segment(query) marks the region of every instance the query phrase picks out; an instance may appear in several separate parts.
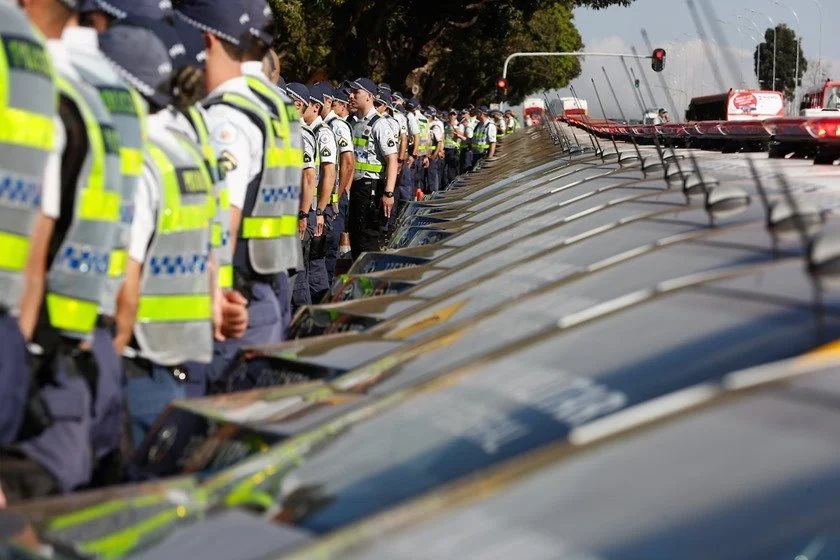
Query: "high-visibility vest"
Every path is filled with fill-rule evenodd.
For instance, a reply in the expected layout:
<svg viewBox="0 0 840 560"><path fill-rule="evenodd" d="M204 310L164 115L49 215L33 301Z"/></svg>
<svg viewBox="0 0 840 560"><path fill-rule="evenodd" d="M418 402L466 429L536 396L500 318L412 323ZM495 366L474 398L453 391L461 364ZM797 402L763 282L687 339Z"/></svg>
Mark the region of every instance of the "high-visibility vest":
<svg viewBox="0 0 840 560"><path fill-rule="evenodd" d="M87 149L75 186L73 215L69 226L62 238L53 239L58 246L46 277L46 308L50 325L64 335L74 338L89 338L95 326L110 268L110 259L118 237L121 202L120 149L119 138L108 113L97 92L89 85L73 81L70 77L61 75L56 79L60 95L75 107L83 121L86 135ZM62 185L62 195L71 194L68 185Z"/></svg>
<svg viewBox="0 0 840 560"><path fill-rule="evenodd" d="M55 140L54 119L56 112L56 91L52 66L42 43L30 26L23 12L10 4L0 2L0 306L16 315L24 285L23 273L29 255L29 241L40 207L44 167Z"/></svg>
<svg viewBox="0 0 840 560"><path fill-rule="evenodd" d="M203 107L199 105L193 105L184 113L195 132L204 162L213 183L213 193L215 200L215 208L211 223L211 242L218 267L217 278L217 283L222 290L230 290L233 286L233 261L230 225L230 207L229 192L225 178L225 171L220 164L211 142Z"/></svg>
<svg viewBox="0 0 840 560"><path fill-rule="evenodd" d="M452 126L447 122L444 127L444 149L456 149L460 148L460 140L454 136L454 130Z"/></svg>
<svg viewBox="0 0 840 560"><path fill-rule="evenodd" d="M431 151L430 132L430 125L427 118L422 114L417 116L420 130L419 137L419 142L418 153L422 155Z"/></svg>
<svg viewBox="0 0 840 560"><path fill-rule="evenodd" d="M263 163L261 172L248 187L234 257L235 272L247 279L255 273L259 275L273 275L298 267L302 260L299 240L297 236L298 214L301 193L300 176L294 177L290 170L302 170L303 161L302 150L282 142L283 135L287 135L287 123L257 103L239 94L229 93L203 104L207 107L217 104L225 104L242 112L258 127L263 135Z"/></svg>
<svg viewBox="0 0 840 560"><path fill-rule="evenodd" d="M385 168L384 162L380 159L376 149L375 142L370 141L374 125L382 118L377 114L367 121L363 120L358 121L352 126L354 150L356 158L355 172L355 179L361 179L365 173L377 174L379 179Z"/></svg>
<svg viewBox="0 0 840 560"><path fill-rule="evenodd" d="M199 147L180 135L172 135L171 142L149 140L146 147L147 166L155 177L160 200L155 231L149 247L140 283L140 296L134 334L142 356L159 365L174 366L190 361L209 363L213 356L212 301L207 276L212 219L215 205L212 180Z"/></svg>
<svg viewBox="0 0 840 560"><path fill-rule="evenodd" d="M112 66L102 57L93 57L71 51L70 59L84 81L96 88L102 101L110 115L120 143L120 165L121 179L119 186L121 201L118 236L110 258L108 278L103 293L100 312L105 315L113 315L116 307L116 298L124 276L131 223L134 213L134 194L139 183L143 159L142 151L145 138L145 130L146 106L139 94L125 83L114 71Z"/></svg>
<svg viewBox="0 0 840 560"><path fill-rule="evenodd" d="M487 132L489 121L484 123L478 123L474 131L471 145L472 147L472 151L477 154L483 154L489 150L490 144L488 143Z"/></svg>
<svg viewBox="0 0 840 560"><path fill-rule="evenodd" d="M291 100L278 88L263 76L246 75L246 81L250 89L265 105L274 119L274 131L277 137L277 143L285 153L285 164L280 172L284 177L282 184L286 186L296 185L297 189L286 191L287 197L284 201L284 216L294 216L296 221L300 203L300 192L303 164L302 134L299 114ZM282 251L281 266L288 270L303 267L303 255L301 245L296 234L290 237L284 236L278 244Z"/></svg>

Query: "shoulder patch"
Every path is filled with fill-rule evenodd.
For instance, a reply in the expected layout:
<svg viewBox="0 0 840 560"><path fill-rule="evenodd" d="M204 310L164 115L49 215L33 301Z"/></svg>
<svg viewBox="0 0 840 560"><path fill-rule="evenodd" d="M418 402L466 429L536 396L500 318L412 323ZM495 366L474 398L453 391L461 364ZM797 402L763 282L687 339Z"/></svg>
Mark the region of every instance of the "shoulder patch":
<svg viewBox="0 0 840 560"><path fill-rule="evenodd" d="M395 140L392 139L388 141L388 147L395 147L396 145L396 144Z"/></svg>
<svg viewBox="0 0 840 560"><path fill-rule="evenodd" d="M310 163L312 162L312 158L309 154L305 152L303 158L303 162L306 163Z"/></svg>
<svg viewBox="0 0 840 560"><path fill-rule="evenodd" d="M221 170L226 174L234 170L238 167L238 161L236 157L227 150L223 150L218 158L218 165Z"/></svg>
<svg viewBox="0 0 840 560"><path fill-rule="evenodd" d="M326 158L331 156L332 154L331 150L327 147L323 147L320 153L321 157L322 157Z"/></svg>
<svg viewBox="0 0 840 560"><path fill-rule="evenodd" d="M228 145L237 141L239 136L239 129L232 124L227 122L215 128L212 133L213 141L219 144Z"/></svg>
<svg viewBox="0 0 840 560"><path fill-rule="evenodd" d="M349 146L349 144L345 138L344 137L340 137L338 140L338 146L343 148Z"/></svg>

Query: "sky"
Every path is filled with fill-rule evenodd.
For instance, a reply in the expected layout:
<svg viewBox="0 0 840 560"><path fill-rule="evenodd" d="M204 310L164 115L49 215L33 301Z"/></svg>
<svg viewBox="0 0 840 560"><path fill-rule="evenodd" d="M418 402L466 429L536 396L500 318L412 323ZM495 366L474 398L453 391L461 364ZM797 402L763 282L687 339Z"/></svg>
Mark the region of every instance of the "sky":
<svg viewBox="0 0 840 560"><path fill-rule="evenodd" d="M723 86L717 83L702 42L695 27L685 0L637 0L628 7L615 6L602 10L579 8L574 11L575 23L589 52L630 52L633 45L640 54L648 54L640 29L646 29L654 46L667 49L666 69L662 72L676 107L670 106L659 78L650 68L650 60L641 61L655 98L656 105L665 106L679 117L692 96L723 92L732 87L755 87L755 76L752 67L752 53L757 43L750 36L756 38L771 26L768 17L777 23L786 23L796 31L797 23L791 10L795 10L801 22L802 50L807 59L816 60L821 51L823 64L831 67L830 77L840 80L840 0L694 0L704 22L708 49L722 76ZM640 111L620 59L588 57L583 62L581 76L572 83L579 96L588 100L590 113L597 116L601 115L590 79L594 77L609 117L619 117L618 108L607 88L601 66L606 67L627 118L638 118ZM727 23L716 23L723 41L716 41L712 30L704 16L704 4L715 12L716 18ZM638 65L633 61L627 60L634 72L639 73ZM571 95L568 89L557 91L562 96ZM733 71L728 70L727 58L732 61ZM748 22L752 19L760 33ZM818 5L822 5L822 18Z"/></svg>

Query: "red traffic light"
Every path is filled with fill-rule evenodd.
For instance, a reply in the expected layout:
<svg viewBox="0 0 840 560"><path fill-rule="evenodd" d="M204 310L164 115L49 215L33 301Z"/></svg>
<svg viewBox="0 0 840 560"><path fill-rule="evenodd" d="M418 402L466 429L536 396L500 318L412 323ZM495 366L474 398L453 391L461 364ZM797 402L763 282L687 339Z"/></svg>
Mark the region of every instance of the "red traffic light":
<svg viewBox="0 0 840 560"><path fill-rule="evenodd" d="M498 88L503 90L507 88L507 80L504 78L499 78L497 82L497 86Z"/></svg>
<svg viewBox="0 0 840 560"><path fill-rule="evenodd" d="M666 56L666 50L659 48L653 50L653 52L651 57L652 61L652 69L656 72L661 72L663 69Z"/></svg>

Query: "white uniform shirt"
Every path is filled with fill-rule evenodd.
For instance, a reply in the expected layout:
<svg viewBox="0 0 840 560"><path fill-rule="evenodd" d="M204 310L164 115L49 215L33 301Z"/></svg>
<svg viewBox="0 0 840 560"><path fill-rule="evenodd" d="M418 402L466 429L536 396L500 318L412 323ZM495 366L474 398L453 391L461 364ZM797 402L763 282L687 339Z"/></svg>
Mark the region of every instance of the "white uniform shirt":
<svg viewBox="0 0 840 560"><path fill-rule="evenodd" d="M332 131L331 127L325 124L319 115L307 128L314 134L315 142L315 149L317 152L320 163L316 170L316 187L320 186L321 165L330 164L336 165L338 151L335 134ZM317 206L318 193L316 189L315 199L313 201L313 209Z"/></svg>
<svg viewBox="0 0 840 560"><path fill-rule="evenodd" d="M408 134L408 121L406 117L403 113L399 111L394 111L394 119L399 123L400 129L400 136Z"/></svg>
<svg viewBox="0 0 840 560"><path fill-rule="evenodd" d="M349 152L353 152L352 133L351 126L343 119L331 111L328 115L325 121L331 128L335 135L338 152L340 154Z"/></svg>
<svg viewBox="0 0 840 560"><path fill-rule="evenodd" d="M398 146L393 136L393 132L386 119L380 116L371 129L370 134L370 144L367 149L361 147L357 147L356 156L357 161L366 161L368 157L368 152L373 151L378 159L383 165L382 175L386 174L386 165L385 158L390 155L396 155L398 150ZM367 123L378 113L372 107L363 120L363 125L357 122L354 126L354 136L356 136L356 131L367 129ZM380 179L380 173L356 170L354 177L355 180L364 179Z"/></svg>
<svg viewBox="0 0 840 560"><path fill-rule="evenodd" d="M497 131L495 123L492 120L488 120L485 125L486 127L486 141L488 144L497 143Z"/></svg>
<svg viewBox="0 0 840 560"><path fill-rule="evenodd" d="M66 132L60 117L56 116L54 120L55 124L55 143L52 151L48 156L45 166L41 205L41 209L44 215L53 219L58 219L60 213L61 197L61 166L62 156L66 146ZM80 81L81 79L78 73L71 63L66 49L61 40L51 39L46 41L46 48L49 54L56 72Z"/></svg>
<svg viewBox="0 0 840 560"><path fill-rule="evenodd" d="M419 121L417 117L413 112L409 112L406 117L407 123L407 132L409 136L420 135L420 126Z"/></svg>
<svg viewBox="0 0 840 560"><path fill-rule="evenodd" d="M240 209L244 207L248 186L262 171L264 144L262 132L243 112L227 105L214 105L207 109L207 122L210 134L210 140L218 157L226 157L230 167L226 174L231 205ZM219 97L226 93L234 93L244 96L253 102L265 107L251 91L242 75L231 79L218 86L209 94L208 99Z"/></svg>
<svg viewBox="0 0 840 560"><path fill-rule="evenodd" d="M315 163L316 159L316 142L315 137L312 131L301 118L300 123L302 132L303 148L303 169L312 169L316 167Z"/></svg>

